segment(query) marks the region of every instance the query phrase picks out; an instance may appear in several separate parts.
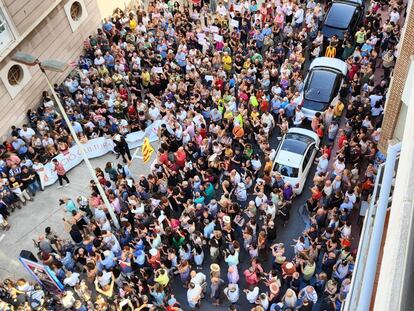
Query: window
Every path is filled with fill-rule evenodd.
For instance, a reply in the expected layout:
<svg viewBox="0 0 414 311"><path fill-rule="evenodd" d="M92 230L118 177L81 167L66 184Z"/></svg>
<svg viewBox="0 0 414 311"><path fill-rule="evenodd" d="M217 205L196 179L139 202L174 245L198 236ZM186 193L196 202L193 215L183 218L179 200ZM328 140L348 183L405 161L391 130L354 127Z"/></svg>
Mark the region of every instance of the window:
<svg viewBox="0 0 414 311"><path fill-rule="evenodd" d="M14 39L12 32L3 13L0 8L0 52L6 49Z"/></svg>
<svg viewBox="0 0 414 311"><path fill-rule="evenodd" d="M71 5L70 9L70 13L71 17L74 21L78 21L81 18L82 14L82 8L81 4L77 1L76 1Z"/></svg>
<svg viewBox="0 0 414 311"><path fill-rule="evenodd" d="M315 145L313 143L308 149L305 156L302 166L302 173L304 172L311 158L312 154L314 150Z"/></svg>
<svg viewBox="0 0 414 311"><path fill-rule="evenodd" d="M30 82L31 76L30 72L27 66L11 61L6 63L0 71L0 78L2 81L11 97L11 98L15 98L26 85Z"/></svg>
<svg viewBox="0 0 414 311"><path fill-rule="evenodd" d="M273 170L280 173L283 176L294 178L298 177L298 168L293 167L285 165L278 163L276 163Z"/></svg>
<svg viewBox="0 0 414 311"><path fill-rule="evenodd" d="M70 0L65 4L64 8L66 15L70 25L73 32L77 30L77 29L86 19L88 15L84 1L85 0Z"/></svg>
<svg viewBox="0 0 414 311"><path fill-rule="evenodd" d="M9 69L8 73L8 77L7 77L10 84L10 85L14 85L13 86L18 84L22 81L24 73L22 67L19 65L14 65Z"/></svg>

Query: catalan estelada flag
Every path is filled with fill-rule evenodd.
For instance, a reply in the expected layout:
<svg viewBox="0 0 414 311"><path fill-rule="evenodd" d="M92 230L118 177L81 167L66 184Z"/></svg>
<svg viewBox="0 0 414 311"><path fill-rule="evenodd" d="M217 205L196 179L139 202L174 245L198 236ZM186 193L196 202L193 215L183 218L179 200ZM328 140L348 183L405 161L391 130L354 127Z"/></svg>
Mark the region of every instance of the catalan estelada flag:
<svg viewBox="0 0 414 311"><path fill-rule="evenodd" d="M142 147L142 150L143 160L145 164L149 160L151 156L154 151L154 148L151 146L150 141L148 137L147 136L144 140Z"/></svg>

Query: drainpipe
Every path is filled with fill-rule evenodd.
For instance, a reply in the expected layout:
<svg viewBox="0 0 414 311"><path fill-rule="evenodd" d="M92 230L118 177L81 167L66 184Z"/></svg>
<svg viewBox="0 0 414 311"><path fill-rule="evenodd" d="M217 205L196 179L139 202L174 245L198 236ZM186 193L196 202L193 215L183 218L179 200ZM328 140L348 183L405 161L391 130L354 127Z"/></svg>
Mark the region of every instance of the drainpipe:
<svg viewBox="0 0 414 311"><path fill-rule="evenodd" d="M366 266L364 270L363 280L359 296L359 301L356 311L365 311L370 310L372 296L376 274L378 261L381 245L386 215L391 188L395 170L395 164L397 156L401 149L402 143L400 142L393 145L388 145L387 156L384 168L384 172L376 211L374 224L372 232L368 255L367 254Z"/></svg>

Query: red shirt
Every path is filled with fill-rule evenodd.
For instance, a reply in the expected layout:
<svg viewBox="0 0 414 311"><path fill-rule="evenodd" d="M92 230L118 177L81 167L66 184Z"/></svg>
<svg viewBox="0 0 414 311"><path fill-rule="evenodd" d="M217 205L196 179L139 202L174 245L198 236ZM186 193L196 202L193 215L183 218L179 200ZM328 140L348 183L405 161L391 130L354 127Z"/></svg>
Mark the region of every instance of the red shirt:
<svg viewBox="0 0 414 311"><path fill-rule="evenodd" d="M128 98L128 93L126 89L124 88L123 88L119 90L119 93L121 97L123 100L127 100Z"/></svg>
<svg viewBox="0 0 414 311"><path fill-rule="evenodd" d="M203 139L206 138L207 134L207 132L205 128L200 128L199 133L200 135Z"/></svg>
<svg viewBox="0 0 414 311"><path fill-rule="evenodd" d="M63 176L66 172L63 166L60 162L57 162L54 167L55 172L56 170L57 175Z"/></svg>
<svg viewBox="0 0 414 311"><path fill-rule="evenodd" d="M165 152L159 155L159 161L162 165L163 164L167 165L168 161L168 154Z"/></svg>
<svg viewBox="0 0 414 311"><path fill-rule="evenodd" d="M180 151L179 149L176 153L175 158L176 156L176 163L179 167L183 167L185 166L186 158L186 154L184 150Z"/></svg>
<svg viewBox="0 0 414 311"><path fill-rule="evenodd" d="M322 128L321 127L318 127L317 131L316 129L316 132L319 138L323 138L324 132Z"/></svg>
<svg viewBox="0 0 414 311"><path fill-rule="evenodd" d="M343 136L342 134L338 140L338 145L339 149L342 149L344 142L345 141L347 140L347 137L344 133Z"/></svg>
<svg viewBox="0 0 414 311"><path fill-rule="evenodd" d="M326 146L324 148L323 146L322 153L322 154L326 154L324 153L328 154L328 159L330 159L331 153L331 148Z"/></svg>
<svg viewBox="0 0 414 311"><path fill-rule="evenodd" d="M222 79L218 79L215 81L215 85L221 90L223 90L223 87L224 83Z"/></svg>
<svg viewBox="0 0 414 311"><path fill-rule="evenodd" d="M256 273L255 272L251 272L247 269L246 269L243 274L244 274L246 281L247 284L250 285L255 285L259 283L259 279Z"/></svg>
<svg viewBox="0 0 414 311"><path fill-rule="evenodd" d="M262 100L260 104L260 109L263 113L264 112L268 111L269 107L269 105L267 101L268 100Z"/></svg>

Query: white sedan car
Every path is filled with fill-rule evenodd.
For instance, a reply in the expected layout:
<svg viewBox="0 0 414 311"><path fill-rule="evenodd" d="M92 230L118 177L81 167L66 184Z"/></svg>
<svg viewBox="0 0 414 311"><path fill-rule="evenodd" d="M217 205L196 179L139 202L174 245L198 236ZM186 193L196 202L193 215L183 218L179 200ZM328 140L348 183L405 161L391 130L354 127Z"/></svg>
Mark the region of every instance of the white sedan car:
<svg viewBox="0 0 414 311"><path fill-rule="evenodd" d="M310 130L299 128L291 128L283 138L279 146L273 165L273 170L281 174L285 182L287 182L291 184L293 188L293 192L298 195L302 193L306 180L308 174L314 160L316 154L319 148L320 140L316 133Z"/></svg>

